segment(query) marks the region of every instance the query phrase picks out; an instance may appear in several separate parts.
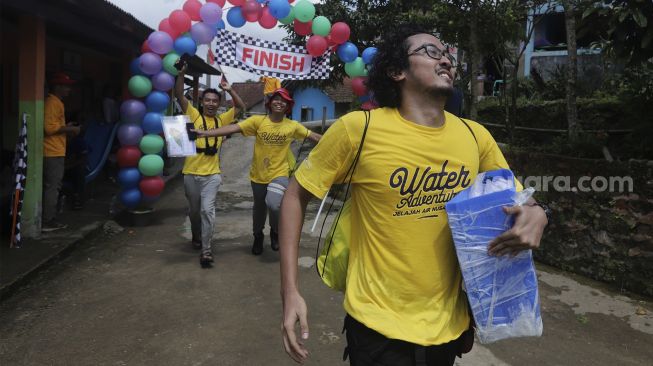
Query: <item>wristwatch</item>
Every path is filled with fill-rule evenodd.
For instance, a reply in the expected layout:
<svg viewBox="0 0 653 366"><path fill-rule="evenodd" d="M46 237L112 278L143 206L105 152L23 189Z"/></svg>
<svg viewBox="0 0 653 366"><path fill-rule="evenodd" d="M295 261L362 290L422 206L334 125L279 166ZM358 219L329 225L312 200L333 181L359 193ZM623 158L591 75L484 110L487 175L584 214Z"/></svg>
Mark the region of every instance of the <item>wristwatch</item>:
<svg viewBox="0 0 653 366"><path fill-rule="evenodd" d="M530 206L538 206L542 208L543 209L547 219L547 227L550 222L551 222L552 212L551 208L547 205L543 203L536 202Z"/></svg>

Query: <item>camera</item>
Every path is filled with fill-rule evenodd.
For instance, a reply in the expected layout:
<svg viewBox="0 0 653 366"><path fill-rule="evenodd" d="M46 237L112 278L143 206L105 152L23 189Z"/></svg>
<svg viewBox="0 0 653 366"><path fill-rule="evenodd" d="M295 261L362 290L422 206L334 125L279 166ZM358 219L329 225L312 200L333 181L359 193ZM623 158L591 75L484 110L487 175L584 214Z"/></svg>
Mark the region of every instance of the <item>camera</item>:
<svg viewBox="0 0 653 366"><path fill-rule="evenodd" d="M174 65L175 68L180 71L183 67L183 66L188 64L188 62L191 58L192 57L185 53L177 60L177 61Z"/></svg>
<svg viewBox="0 0 653 366"><path fill-rule="evenodd" d="M204 149L203 153L208 156L212 156L217 154L218 152L217 146L208 146Z"/></svg>

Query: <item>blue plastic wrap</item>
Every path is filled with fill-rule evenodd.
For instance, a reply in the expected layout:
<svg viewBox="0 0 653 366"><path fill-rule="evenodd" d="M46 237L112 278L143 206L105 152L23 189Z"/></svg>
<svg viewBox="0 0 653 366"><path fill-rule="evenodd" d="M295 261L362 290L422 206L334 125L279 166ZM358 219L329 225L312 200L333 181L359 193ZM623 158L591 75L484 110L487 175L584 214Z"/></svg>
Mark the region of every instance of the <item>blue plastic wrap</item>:
<svg viewBox="0 0 653 366"><path fill-rule="evenodd" d="M507 188L506 181L513 182L513 173L504 169L479 174L474 185L462 191L446 204L446 210L467 294L477 328L476 332L481 343L490 343L501 339L526 336L541 336L543 327L540 312L537 278L530 250L520 252L516 257L505 256L497 257L488 255L488 243L499 235L512 227L514 220L502 211L502 207L515 205L520 199L515 191L514 184Z"/></svg>

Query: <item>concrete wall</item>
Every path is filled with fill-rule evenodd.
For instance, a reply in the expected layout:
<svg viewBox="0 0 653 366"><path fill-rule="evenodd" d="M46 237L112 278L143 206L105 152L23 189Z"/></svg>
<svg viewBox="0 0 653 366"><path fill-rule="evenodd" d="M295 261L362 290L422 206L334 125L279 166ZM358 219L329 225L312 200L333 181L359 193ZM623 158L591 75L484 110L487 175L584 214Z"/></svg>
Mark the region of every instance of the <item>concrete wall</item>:
<svg viewBox="0 0 653 366"><path fill-rule="evenodd" d="M328 119L334 118L335 104L327 95L317 88L309 88L305 89L296 90L293 95L295 102L292 113L292 119L299 121L301 121L301 111L302 107L313 108L313 116L312 120L317 120L322 118L322 113L323 107L327 108L326 114Z"/></svg>

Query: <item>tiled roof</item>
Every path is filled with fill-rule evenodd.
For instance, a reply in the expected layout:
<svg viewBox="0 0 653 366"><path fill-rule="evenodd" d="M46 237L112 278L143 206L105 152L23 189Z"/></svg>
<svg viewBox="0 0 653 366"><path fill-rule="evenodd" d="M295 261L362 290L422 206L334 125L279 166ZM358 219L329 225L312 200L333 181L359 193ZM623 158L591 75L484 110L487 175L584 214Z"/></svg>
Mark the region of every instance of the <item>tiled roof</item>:
<svg viewBox="0 0 653 366"><path fill-rule="evenodd" d="M259 82L236 82L231 85L233 89L241 98L245 104L248 109L254 106L259 103L263 100L263 83Z"/></svg>
<svg viewBox="0 0 653 366"><path fill-rule="evenodd" d="M331 87L327 87L324 91L334 102L339 103L348 103L352 101L354 97L351 87L351 78L344 78L342 83Z"/></svg>

